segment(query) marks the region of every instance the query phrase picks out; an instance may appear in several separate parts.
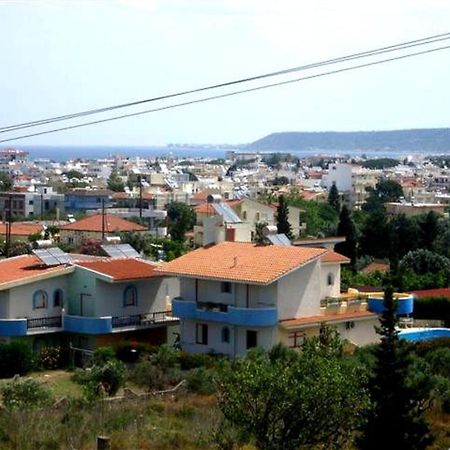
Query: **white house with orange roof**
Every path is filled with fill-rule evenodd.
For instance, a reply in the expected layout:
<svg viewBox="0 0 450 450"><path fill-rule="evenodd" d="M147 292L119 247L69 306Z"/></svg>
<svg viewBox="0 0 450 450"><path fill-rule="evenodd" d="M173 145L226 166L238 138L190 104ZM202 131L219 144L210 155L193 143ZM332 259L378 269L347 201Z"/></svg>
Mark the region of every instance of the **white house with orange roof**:
<svg viewBox="0 0 450 450"><path fill-rule="evenodd" d="M298 347L305 335L319 332L320 324L326 322L336 324L345 338L358 345L377 341L373 326L379 321L376 315L367 310L360 300L344 308L343 302L328 301L340 295L340 265L349 261L345 257L327 249L275 245L260 246L249 243L224 242L198 249L164 265L158 270L165 274L180 277L180 297L173 300L173 314L180 318L181 343L184 350L194 352L216 352L234 357L244 354L249 347L260 346L266 349L281 341L292 347Z"/></svg>
<svg viewBox="0 0 450 450"><path fill-rule="evenodd" d="M95 214L74 222L64 225L60 227L60 238L63 243L76 246L80 245L83 240L89 238L102 239L102 236L113 236L123 232L133 232L144 233L149 231L145 226L135 223L112 214Z"/></svg>
<svg viewBox="0 0 450 450"><path fill-rule="evenodd" d="M69 341L79 348L92 349L98 346L111 345L127 339L158 345L173 337L170 331L179 321L171 315L170 299L179 294L179 284L176 279L165 277L155 271L157 265L138 258L79 258L74 255L69 263L48 265L35 255L23 255L0 261L0 340L19 338L28 340L35 350Z"/></svg>

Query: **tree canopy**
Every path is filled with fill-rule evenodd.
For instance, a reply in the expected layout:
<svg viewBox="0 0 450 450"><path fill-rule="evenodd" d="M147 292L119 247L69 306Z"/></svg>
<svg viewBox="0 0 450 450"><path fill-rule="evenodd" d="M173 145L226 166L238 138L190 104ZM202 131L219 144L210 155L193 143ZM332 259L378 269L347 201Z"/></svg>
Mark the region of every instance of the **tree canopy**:
<svg viewBox="0 0 450 450"><path fill-rule="evenodd" d="M7 173L0 171L0 192L4 192L9 191L12 189L13 185L13 181L12 179Z"/></svg>
<svg viewBox="0 0 450 450"><path fill-rule="evenodd" d="M170 202L167 207L167 212L169 220L169 232L172 240L176 241L183 242L185 238L185 234L187 231L192 229L195 224L196 220L196 216L194 210L189 206L184 203L178 202Z"/></svg>
<svg viewBox="0 0 450 450"><path fill-rule="evenodd" d="M289 222L289 214L288 205L284 196L280 194L278 201L276 216L276 221L277 225L278 233L286 235L289 239L293 239L292 228Z"/></svg>

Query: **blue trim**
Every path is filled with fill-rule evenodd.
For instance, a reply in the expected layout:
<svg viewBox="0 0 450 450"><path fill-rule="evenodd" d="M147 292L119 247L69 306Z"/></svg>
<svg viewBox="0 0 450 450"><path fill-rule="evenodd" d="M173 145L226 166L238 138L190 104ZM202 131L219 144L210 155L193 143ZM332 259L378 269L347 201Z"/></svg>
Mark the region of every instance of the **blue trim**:
<svg viewBox="0 0 450 450"><path fill-rule="evenodd" d="M400 315L407 314L412 314L414 306L414 299L413 295L407 296L409 297L399 298L396 302L396 306L395 313ZM384 310L384 297L368 297L368 308L369 310L378 314L382 314Z"/></svg>
<svg viewBox="0 0 450 450"><path fill-rule="evenodd" d="M79 316L63 315L63 327L64 331L69 332L85 334L108 334L112 333L112 317L89 317Z"/></svg>
<svg viewBox="0 0 450 450"><path fill-rule="evenodd" d="M48 307L48 296L47 292L43 289L39 289L33 293L33 310L40 309L47 309ZM37 307L36 305L38 296L42 296L44 294L45 296L45 306L43 307Z"/></svg>
<svg viewBox="0 0 450 450"><path fill-rule="evenodd" d="M124 308L132 306L137 306L138 304L138 291L135 285L130 285L126 286L123 292L123 306ZM134 291L134 296L135 302L132 304L127 304L126 299L127 299L127 295L129 291Z"/></svg>
<svg viewBox="0 0 450 450"><path fill-rule="evenodd" d="M423 329L409 329L401 330L398 335L400 339L416 342L417 341L421 341L439 338L444 337L450 337L450 328L427 328Z"/></svg>
<svg viewBox="0 0 450 450"><path fill-rule="evenodd" d="M0 336L5 337L19 336L23 336L27 335L27 319L23 318L24 319L0 319Z"/></svg>
<svg viewBox="0 0 450 450"><path fill-rule="evenodd" d="M231 306L228 307L228 312L210 311L196 308L196 303L175 298L172 302L172 311L174 316L179 318L209 322L216 322L238 326L251 326L258 327L273 326L278 323L278 314L276 308L239 308Z"/></svg>

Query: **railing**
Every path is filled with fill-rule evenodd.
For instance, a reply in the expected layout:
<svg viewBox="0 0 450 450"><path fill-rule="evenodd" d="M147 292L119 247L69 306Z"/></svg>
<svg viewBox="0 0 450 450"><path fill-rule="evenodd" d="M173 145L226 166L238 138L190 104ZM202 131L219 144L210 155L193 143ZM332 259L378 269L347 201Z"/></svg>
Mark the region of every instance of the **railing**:
<svg viewBox="0 0 450 450"><path fill-rule="evenodd" d="M62 321L61 316L57 316L53 317L45 317L39 318L27 319L27 329L46 328L61 328L62 326Z"/></svg>
<svg viewBox="0 0 450 450"><path fill-rule="evenodd" d="M346 296L338 297L327 297L321 300L320 303L320 307L324 308L340 306L344 304L348 305L353 304L358 304L367 301L367 297L359 295L361 296L350 297Z"/></svg>
<svg viewBox="0 0 450 450"><path fill-rule="evenodd" d="M151 325L157 323L168 322L178 320L177 318L173 317L171 311L160 311L156 312L125 316L120 316L112 317L112 328L130 327L139 326L144 326Z"/></svg>
<svg viewBox="0 0 450 450"><path fill-rule="evenodd" d="M211 311L224 312L228 312L228 304L209 302L197 302L196 305L197 305L197 309L202 310Z"/></svg>

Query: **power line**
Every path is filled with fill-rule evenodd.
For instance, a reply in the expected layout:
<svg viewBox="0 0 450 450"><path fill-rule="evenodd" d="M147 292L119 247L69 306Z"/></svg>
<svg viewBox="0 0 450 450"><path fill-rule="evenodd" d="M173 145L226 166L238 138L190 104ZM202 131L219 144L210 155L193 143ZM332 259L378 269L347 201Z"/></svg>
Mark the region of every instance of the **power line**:
<svg viewBox="0 0 450 450"><path fill-rule="evenodd" d="M203 98L142 111L98 120L49 130L0 140L0 143L12 141L73 129L107 122L156 112L190 105L228 97L289 84L307 80L340 73L390 62L449 49L450 45L426 50L376 61L330 71L299 78L279 82L246 89Z"/></svg>
<svg viewBox="0 0 450 450"><path fill-rule="evenodd" d="M450 39L450 33L445 33L392 45L327 60L319 62L268 73L227 82L165 95L101 108L94 109L28 122L0 127L0 133L5 133L18 130L86 116L124 108L186 95L235 85L291 73L354 60L386 53L408 49L414 47L432 44L441 41Z"/></svg>

